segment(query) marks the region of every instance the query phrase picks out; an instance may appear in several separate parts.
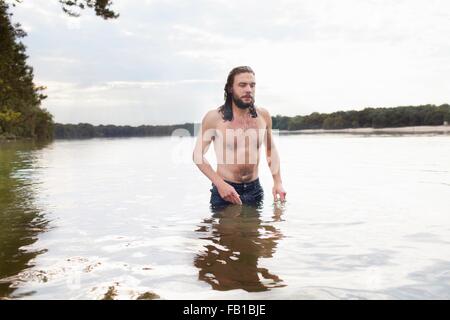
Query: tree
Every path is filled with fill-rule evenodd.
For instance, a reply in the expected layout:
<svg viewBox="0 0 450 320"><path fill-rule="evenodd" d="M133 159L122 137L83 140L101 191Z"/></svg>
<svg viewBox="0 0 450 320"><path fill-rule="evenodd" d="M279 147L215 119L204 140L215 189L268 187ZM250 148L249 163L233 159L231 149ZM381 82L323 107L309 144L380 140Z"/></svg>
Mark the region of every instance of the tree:
<svg viewBox="0 0 450 320"><path fill-rule="evenodd" d="M342 115L332 115L332 116L325 118L325 120L323 122L322 128L325 129L341 129L345 127L344 123L344 119Z"/></svg>
<svg viewBox="0 0 450 320"><path fill-rule="evenodd" d="M272 117L272 127L273 129L286 130L288 129L288 125L289 117L285 116L277 115L274 117Z"/></svg>
<svg viewBox="0 0 450 320"><path fill-rule="evenodd" d="M47 138L52 137L54 125L51 114L46 110L41 108L41 102L47 97L43 93L46 87L38 86L34 83L33 68L27 64L26 48L20 40L27 35L18 23L12 25L11 20L12 15L9 11L9 6L6 0L0 0L0 134L14 137ZM89 8L95 10L95 14L105 19L113 19L119 16L109 8L112 4L112 0L58 0L64 12L71 16L79 16L79 11ZM7 1L14 6L22 1L16 0Z"/></svg>
<svg viewBox="0 0 450 320"><path fill-rule="evenodd" d="M51 128L52 118L50 114L45 110L40 108L41 102L47 97L41 92L46 88L35 85L33 81L33 68L27 64L26 48L20 40L27 35L21 28L19 24L12 24L10 19L11 15L8 11L8 5L2 0L0 0L0 37L1 41L0 50L0 126L2 133L23 137L42 138L36 131L36 123L39 119L40 133L45 132L44 127Z"/></svg>
<svg viewBox="0 0 450 320"><path fill-rule="evenodd" d="M101 17L105 19L114 19L119 17L119 14L117 14L110 8L112 4L112 0L58 0L61 5L63 11L67 14L74 17L79 17L80 13L76 10L81 11L87 8L94 9L96 15ZM11 0L14 7L18 3L22 3L22 0ZM4 0L0 0L1 3Z"/></svg>
<svg viewBox="0 0 450 320"><path fill-rule="evenodd" d="M5 132L9 133L10 132L12 127L17 121L20 118L21 114L20 112L16 112L10 109L6 108L4 108L0 113L0 133Z"/></svg>

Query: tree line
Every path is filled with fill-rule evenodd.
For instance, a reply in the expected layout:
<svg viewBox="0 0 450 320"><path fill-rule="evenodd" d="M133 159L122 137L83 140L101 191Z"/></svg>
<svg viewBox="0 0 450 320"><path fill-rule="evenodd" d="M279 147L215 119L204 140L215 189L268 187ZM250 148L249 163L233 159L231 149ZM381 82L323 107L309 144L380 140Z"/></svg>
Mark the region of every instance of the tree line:
<svg viewBox="0 0 450 320"><path fill-rule="evenodd" d="M414 126L430 126L441 125L445 122L450 123L450 104L443 104L439 106L427 104L429 105L411 106L403 106L391 108L368 108L358 111L353 110L347 111L339 111L331 113L321 113L315 112L304 116L300 115L292 117L277 115L272 118L272 125L273 129L286 130L319 129L336 129L359 128L365 128L369 127L376 128L384 128Z"/></svg>
<svg viewBox="0 0 450 320"><path fill-rule="evenodd" d="M125 137L165 136L169 136L173 134L175 130L180 129L186 130L184 132L194 135L194 131L195 123L188 123L177 125L143 125L135 127L131 126L101 125L95 126L89 123L69 124L65 124L55 123L54 137L57 139L73 139L96 138Z"/></svg>
<svg viewBox="0 0 450 320"><path fill-rule="evenodd" d="M340 111L332 113L319 113L315 112L309 115L292 117L277 115L272 117L272 129L287 130L312 129L336 129L370 127L378 128L391 127L434 125L441 125L446 121L450 122L450 105L445 104L440 106L430 105L387 108L367 108L360 111ZM103 125L95 126L87 123L71 124L64 124L56 123L54 127L54 137L57 139L72 139L106 137L133 137L156 136L169 136L173 134L176 129L185 129L191 135L195 134L199 124L189 123L177 125L142 125L137 127L129 126Z"/></svg>

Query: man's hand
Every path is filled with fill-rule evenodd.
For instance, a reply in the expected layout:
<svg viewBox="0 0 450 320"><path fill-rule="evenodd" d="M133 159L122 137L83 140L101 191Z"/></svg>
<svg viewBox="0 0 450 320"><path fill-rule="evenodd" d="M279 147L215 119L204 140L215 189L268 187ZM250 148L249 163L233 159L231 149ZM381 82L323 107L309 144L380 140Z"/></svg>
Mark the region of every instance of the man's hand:
<svg viewBox="0 0 450 320"><path fill-rule="evenodd" d="M223 199L230 202L234 204L238 204L242 205L242 200L241 202L240 196L237 192L232 186L225 182L218 184L217 188L220 195Z"/></svg>
<svg viewBox="0 0 450 320"><path fill-rule="evenodd" d="M287 194L283 187L281 183L276 183L273 188L272 191L274 199L274 202L278 201L278 197L279 195L279 200L283 201L284 203L286 195Z"/></svg>

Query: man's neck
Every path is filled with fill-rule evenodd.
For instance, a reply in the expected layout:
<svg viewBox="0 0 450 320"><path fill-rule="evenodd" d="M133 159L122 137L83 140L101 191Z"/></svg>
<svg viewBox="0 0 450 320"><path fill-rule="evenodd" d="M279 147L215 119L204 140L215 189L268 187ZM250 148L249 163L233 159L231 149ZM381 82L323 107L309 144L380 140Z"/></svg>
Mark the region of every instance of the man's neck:
<svg viewBox="0 0 450 320"><path fill-rule="evenodd" d="M242 109L236 106L236 105L233 101L232 103L232 107L233 115L236 117L242 118L249 114L249 110L248 108L244 109Z"/></svg>

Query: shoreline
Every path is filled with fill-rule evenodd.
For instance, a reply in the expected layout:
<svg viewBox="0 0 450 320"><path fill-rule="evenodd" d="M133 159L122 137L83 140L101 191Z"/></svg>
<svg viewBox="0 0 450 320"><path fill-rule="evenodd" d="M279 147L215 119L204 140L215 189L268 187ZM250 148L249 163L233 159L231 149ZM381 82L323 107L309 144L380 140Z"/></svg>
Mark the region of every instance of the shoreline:
<svg viewBox="0 0 450 320"><path fill-rule="evenodd" d="M450 125L441 125L439 126L417 126L403 127L381 128L358 128L336 129L313 129L291 130L279 130L278 132L281 134L325 134L329 133L334 134L340 134L344 133L355 134L450 134Z"/></svg>
<svg viewBox="0 0 450 320"><path fill-rule="evenodd" d="M417 126L403 127L381 128L358 128L336 129L313 129L291 130L281 130L273 129L274 132L278 132L280 135L299 134L362 134L366 135L377 134L397 135L420 134L431 134L450 135L450 125L441 125L437 126ZM80 140L93 139L95 138L100 139L104 138L108 139L113 138L122 138L145 137L170 137L170 135L157 135L153 136L126 136L104 137L65 138L54 138L50 140ZM27 137L5 137L4 135L0 135L0 144L5 144L17 142L32 141L36 141L35 139Z"/></svg>

